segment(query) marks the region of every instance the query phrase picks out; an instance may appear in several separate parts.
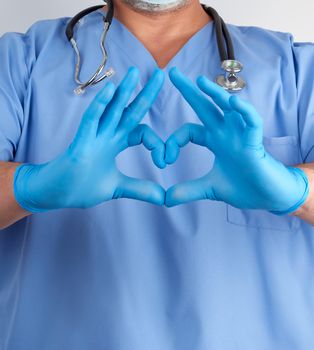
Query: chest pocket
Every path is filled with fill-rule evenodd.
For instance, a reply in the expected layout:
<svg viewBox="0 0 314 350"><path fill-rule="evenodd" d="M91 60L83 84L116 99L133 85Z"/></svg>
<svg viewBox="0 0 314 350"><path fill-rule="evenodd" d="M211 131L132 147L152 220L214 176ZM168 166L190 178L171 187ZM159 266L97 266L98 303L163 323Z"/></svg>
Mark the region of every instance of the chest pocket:
<svg viewBox="0 0 314 350"><path fill-rule="evenodd" d="M227 204L227 221L234 224L248 227L252 227L264 229L287 230L298 230L302 220L296 217L287 215L283 216L278 216L264 210L259 210L239 209ZM297 139L295 136L286 136L282 137L263 137L263 143L266 151L276 159L284 164L293 166L302 162L301 156L299 150Z"/></svg>

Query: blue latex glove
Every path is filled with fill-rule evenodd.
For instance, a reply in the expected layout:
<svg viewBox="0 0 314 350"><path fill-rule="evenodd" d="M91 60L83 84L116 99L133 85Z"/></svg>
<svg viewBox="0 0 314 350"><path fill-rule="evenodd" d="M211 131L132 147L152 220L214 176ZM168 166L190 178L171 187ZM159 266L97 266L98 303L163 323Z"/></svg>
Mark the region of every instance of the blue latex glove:
<svg viewBox="0 0 314 350"><path fill-rule="evenodd" d="M170 79L194 110L204 126L196 124L186 124L176 131L168 140L166 144L166 163L170 164L176 161L181 147L190 142L206 147L214 153L215 158L213 167L210 172L201 178L172 186L166 193L166 203L168 207L195 200L207 199L223 201L237 208L264 209L279 215L287 214L294 211L305 202L309 191L307 175L300 169L286 166L275 159L265 151L263 144L263 124L262 119L252 105L235 95L231 95L225 90L203 76L197 78L197 87L175 67L169 72ZM212 98L213 102L205 95L206 94Z"/></svg>
<svg viewBox="0 0 314 350"><path fill-rule="evenodd" d="M116 166L115 161L116 156L130 146L137 145L143 143L146 148L152 151L152 158L156 165L161 168L165 167L164 156L164 142L146 125L138 125L155 100L164 82L164 72L157 68L150 80L143 89L130 104L126 106L138 82L139 76L139 70L135 67L131 67L121 83L116 90L114 84L110 82L98 93L85 112L73 141L67 149L55 159L43 164L23 164L16 168L14 179L14 191L17 202L26 210L32 212L38 212L68 207L83 208L91 207L108 200L125 197L149 202L160 205L164 203L165 191L161 186L152 182L129 177L121 173Z"/></svg>

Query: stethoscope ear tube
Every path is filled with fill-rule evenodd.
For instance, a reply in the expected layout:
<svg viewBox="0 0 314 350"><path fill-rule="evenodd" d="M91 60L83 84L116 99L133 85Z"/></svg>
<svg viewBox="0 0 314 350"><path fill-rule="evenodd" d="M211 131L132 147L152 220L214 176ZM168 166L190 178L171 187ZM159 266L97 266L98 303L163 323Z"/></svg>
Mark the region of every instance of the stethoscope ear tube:
<svg viewBox="0 0 314 350"><path fill-rule="evenodd" d="M74 27L82 18L90 13L102 8L103 8L103 5L99 5L91 7L82 11L74 17L72 19L68 24L66 30L66 34L67 38L70 42L76 54L75 81L78 85L78 86L74 91L76 95L80 95L84 93L86 88L91 85L94 85L100 82L106 78L111 76L115 73L113 69L109 68L102 76L101 74L105 67L107 62L107 58L108 58L105 46L105 39L112 21L113 16L114 12L113 4L112 0L108 0L104 2L106 2L108 6L107 15L103 18L104 24L104 28L100 43L103 56L101 64L93 75L88 81L84 82L80 81L81 62L81 58L79 49L76 41L74 37Z"/></svg>

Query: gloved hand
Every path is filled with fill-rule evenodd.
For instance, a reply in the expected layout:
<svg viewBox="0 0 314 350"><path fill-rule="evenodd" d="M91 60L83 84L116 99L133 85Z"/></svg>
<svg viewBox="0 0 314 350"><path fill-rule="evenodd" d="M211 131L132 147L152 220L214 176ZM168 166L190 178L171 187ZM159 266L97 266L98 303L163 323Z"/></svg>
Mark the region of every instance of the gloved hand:
<svg viewBox="0 0 314 350"><path fill-rule="evenodd" d="M139 73L137 68L131 67L116 91L113 83L109 82L96 96L85 112L73 141L67 149L55 159L43 164L23 164L16 168L14 179L14 191L17 202L26 210L32 212L38 212L62 208L87 208L109 200L124 197L147 201L159 205L164 204L165 191L161 186L150 181L135 179L122 174L116 166L115 159L120 152L131 146L143 143L146 148L152 151L152 158L156 165L161 168L165 167L164 156L164 142L146 125L138 125L155 100L164 82L164 72L157 68L150 80L143 89L130 104L126 106L138 81Z"/></svg>
<svg viewBox="0 0 314 350"><path fill-rule="evenodd" d="M179 154L180 148L190 142L206 147L214 153L215 158L213 167L209 173L198 179L175 185L168 189L166 195L166 203L168 207L195 200L204 199L223 201L237 208L258 209L264 209L279 215L287 214L294 211L305 202L309 191L308 180L304 172L300 169L287 166L276 160L264 150L263 142L263 125L261 117L252 105L236 96L230 94L225 90L203 76L198 77L197 82L198 87L182 74L176 67L169 72L170 79L194 110L204 126L196 124L186 124L176 131L168 140L166 144L166 163L171 164L175 162ZM209 95L213 99L214 103L205 95Z"/></svg>

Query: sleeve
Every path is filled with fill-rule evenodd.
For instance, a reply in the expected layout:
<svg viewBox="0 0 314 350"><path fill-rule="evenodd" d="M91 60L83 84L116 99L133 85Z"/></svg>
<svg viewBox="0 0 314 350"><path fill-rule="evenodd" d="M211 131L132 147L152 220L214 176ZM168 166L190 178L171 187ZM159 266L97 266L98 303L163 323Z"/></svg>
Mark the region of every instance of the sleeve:
<svg viewBox="0 0 314 350"><path fill-rule="evenodd" d="M314 43L308 42L299 42L294 43L292 38L292 46L296 78L297 97L298 121L298 128L301 152L303 163L307 163L314 162Z"/></svg>
<svg viewBox="0 0 314 350"><path fill-rule="evenodd" d="M0 39L0 161L12 161L14 157L20 137L23 124L24 109L23 106L24 98L27 88L29 77L29 69L27 64L28 48L28 38L26 34L14 33L5 33Z"/></svg>

